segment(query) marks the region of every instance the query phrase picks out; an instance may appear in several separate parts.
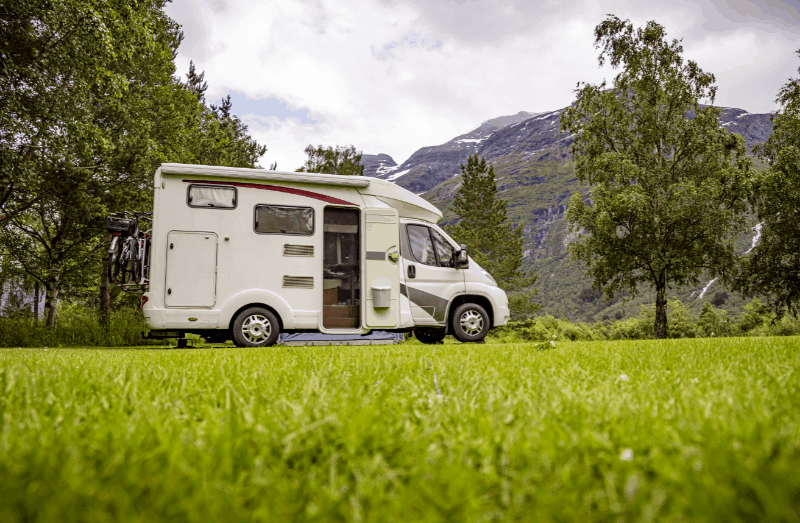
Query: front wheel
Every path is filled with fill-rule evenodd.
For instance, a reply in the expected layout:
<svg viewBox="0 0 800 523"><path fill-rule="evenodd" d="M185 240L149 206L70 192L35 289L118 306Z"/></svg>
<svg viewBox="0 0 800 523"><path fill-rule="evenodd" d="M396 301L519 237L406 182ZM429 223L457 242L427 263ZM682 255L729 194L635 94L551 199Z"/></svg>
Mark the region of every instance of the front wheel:
<svg viewBox="0 0 800 523"><path fill-rule="evenodd" d="M479 305L474 303L466 303L459 306L453 314L451 326L454 334L456 338L463 342L477 342L483 340L488 332L490 327L489 317L485 309Z"/></svg>
<svg viewBox="0 0 800 523"><path fill-rule="evenodd" d="M232 335L236 345L240 347L261 347L274 345L277 340L280 330L279 323L276 316L270 311L262 307L251 307L238 314L234 322Z"/></svg>
<svg viewBox="0 0 800 523"><path fill-rule="evenodd" d="M413 331L415 336L420 342L427 344L437 344L442 342L446 336L445 329L431 330L422 330L418 329Z"/></svg>

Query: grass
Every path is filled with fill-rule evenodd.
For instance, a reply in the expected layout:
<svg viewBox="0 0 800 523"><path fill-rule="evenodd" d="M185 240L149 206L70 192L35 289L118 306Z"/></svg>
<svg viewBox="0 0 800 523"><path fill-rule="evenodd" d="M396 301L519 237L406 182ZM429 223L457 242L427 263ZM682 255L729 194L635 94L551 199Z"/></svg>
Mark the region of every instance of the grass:
<svg viewBox="0 0 800 523"><path fill-rule="evenodd" d="M86 521L495 521L798 521L800 517L800 344L798 338L720 339L574 343L558 342L554 350L535 350L531 344L419 345L178 350L130 349L0 349L0 521Z"/></svg>

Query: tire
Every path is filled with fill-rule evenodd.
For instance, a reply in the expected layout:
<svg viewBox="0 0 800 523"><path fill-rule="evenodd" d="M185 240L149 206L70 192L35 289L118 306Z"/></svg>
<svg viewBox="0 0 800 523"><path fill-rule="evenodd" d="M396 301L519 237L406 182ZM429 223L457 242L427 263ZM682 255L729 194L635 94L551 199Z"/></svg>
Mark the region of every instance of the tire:
<svg viewBox="0 0 800 523"><path fill-rule="evenodd" d="M415 336L420 342L427 344L436 344L441 343L444 339L446 335L446 329L428 330L424 330L418 329L413 331Z"/></svg>
<svg viewBox="0 0 800 523"><path fill-rule="evenodd" d="M477 304L473 303L465 303L456 308L451 320L451 326L454 336L462 342L477 342L483 340L488 332L490 327L490 323L489 316L484 308Z"/></svg>
<svg viewBox="0 0 800 523"><path fill-rule="evenodd" d="M146 237L144 244L144 251L142 255L142 277L145 283L149 282L150 262L150 243Z"/></svg>
<svg viewBox="0 0 800 523"><path fill-rule="evenodd" d="M108 254L108 262L107 266L109 282L112 283L116 282L119 275L120 269L119 259L120 257L120 252L118 246L113 252Z"/></svg>
<svg viewBox="0 0 800 523"><path fill-rule="evenodd" d="M133 250L131 254L131 268L132 266L131 274L131 282L138 285L141 281L142 269L142 261L140 258L141 253L140 252L138 241L135 238L132 243Z"/></svg>
<svg viewBox="0 0 800 523"><path fill-rule="evenodd" d="M276 316L270 311L262 307L251 307L239 313L234 322L232 336L235 344L240 347L262 347L274 345L277 340L280 333L280 325Z"/></svg>
<svg viewBox="0 0 800 523"><path fill-rule="evenodd" d="M119 282L124 285L128 283L130 279L131 269L131 265L129 245L125 242L122 249L119 259L120 272L119 273Z"/></svg>
<svg viewBox="0 0 800 523"><path fill-rule="evenodd" d="M135 239L131 237L126 239L123 249L120 262L122 274L120 280L122 284L135 283L136 245Z"/></svg>

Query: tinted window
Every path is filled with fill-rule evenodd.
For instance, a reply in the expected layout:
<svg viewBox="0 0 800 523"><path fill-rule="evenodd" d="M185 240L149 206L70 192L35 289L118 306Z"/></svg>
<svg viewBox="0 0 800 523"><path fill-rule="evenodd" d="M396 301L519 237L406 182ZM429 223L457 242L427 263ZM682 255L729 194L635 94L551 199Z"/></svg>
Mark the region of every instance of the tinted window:
<svg viewBox="0 0 800 523"><path fill-rule="evenodd" d="M187 203L191 207L232 209L236 207L236 187L231 187L208 185L190 185L188 189Z"/></svg>
<svg viewBox="0 0 800 523"><path fill-rule="evenodd" d="M312 235L314 231L314 212L312 208L304 207L295 207L268 205L257 205L255 212L255 231L259 233L276 234Z"/></svg>
<svg viewBox="0 0 800 523"><path fill-rule="evenodd" d="M417 225L408 225L407 229L410 246L413 256L419 263L435 266L437 263L428 227Z"/></svg>
<svg viewBox="0 0 800 523"><path fill-rule="evenodd" d="M447 267L453 267L453 258L452 260L453 249L452 245L435 229L430 229L434 240L434 244L439 260L440 266Z"/></svg>

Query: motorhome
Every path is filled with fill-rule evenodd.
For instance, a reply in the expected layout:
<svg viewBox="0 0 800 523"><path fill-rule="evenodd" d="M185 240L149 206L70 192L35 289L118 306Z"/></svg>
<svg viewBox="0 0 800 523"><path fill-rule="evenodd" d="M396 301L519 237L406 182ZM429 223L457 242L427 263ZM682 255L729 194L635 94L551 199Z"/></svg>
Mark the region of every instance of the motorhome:
<svg viewBox="0 0 800 523"><path fill-rule="evenodd" d="M509 314L507 295L484 270L436 224L443 214L426 200L388 181L364 177L164 163L155 173L152 237L147 286L141 301L151 337L182 337L193 332L217 343L231 338L237 346L266 346L274 344L280 332L316 331L339 334L364 334L374 329L412 332L424 343L437 343L450 333L463 342L481 342L491 327L507 324Z"/></svg>

